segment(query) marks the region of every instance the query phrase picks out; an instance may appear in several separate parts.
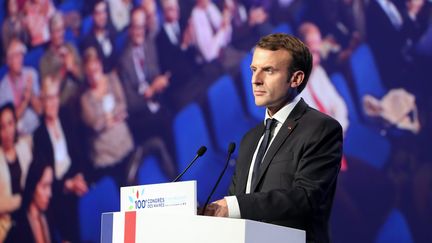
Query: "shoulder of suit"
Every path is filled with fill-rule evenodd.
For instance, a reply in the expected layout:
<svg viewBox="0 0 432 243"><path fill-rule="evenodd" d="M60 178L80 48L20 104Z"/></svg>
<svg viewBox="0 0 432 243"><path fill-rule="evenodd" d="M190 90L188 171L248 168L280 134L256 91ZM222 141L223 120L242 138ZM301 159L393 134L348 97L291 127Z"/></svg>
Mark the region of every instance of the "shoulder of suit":
<svg viewBox="0 0 432 243"><path fill-rule="evenodd" d="M307 110L304 115L305 118L309 119L314 120L316 124L320 124L324 123L333 124L341 126L337 120L330 116L317 110L316 109L309 106L307 109Z"/></svg>

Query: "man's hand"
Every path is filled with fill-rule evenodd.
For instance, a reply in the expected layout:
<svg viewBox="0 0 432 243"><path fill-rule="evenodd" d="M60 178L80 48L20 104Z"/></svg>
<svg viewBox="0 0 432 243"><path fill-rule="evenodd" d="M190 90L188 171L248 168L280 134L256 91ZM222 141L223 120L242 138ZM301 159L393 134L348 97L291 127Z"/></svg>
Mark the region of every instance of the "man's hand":
<svg viewBox="0 0 432 243"><path fill-rule="evenodd" d="M204 215L209 216L224 217L228 217L228 208L227 203L225 199L221 199L221 200L216 201L208 205L204 213Z"/></svg>

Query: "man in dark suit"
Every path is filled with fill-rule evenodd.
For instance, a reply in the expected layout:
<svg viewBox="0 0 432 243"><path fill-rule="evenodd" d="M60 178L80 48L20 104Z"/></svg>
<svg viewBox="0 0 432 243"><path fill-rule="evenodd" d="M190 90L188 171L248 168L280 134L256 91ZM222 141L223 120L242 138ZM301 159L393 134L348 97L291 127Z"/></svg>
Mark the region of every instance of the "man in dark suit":
<svg viewBox="0 0 432 243"><path fill-rule="evenodd" d="M373 51L383 82L387 88L393 88L403 86L407 79L409 64L407 57L408 45L406 36L406 32L409 31L401 13L396 4L390 0L372 0L369 4L366 10L366 19L367 41Z"/></svg>
<svg viewBox="0 0 432 243"><path fill-rule="evenodd" d="M127 103L129 117L128 122L137 143L141 145L148 141L151 138L162 138L166 146L169 151L169 155L161 155L164 161L166 171L169 177L175 177L176 171L171 158L174 158L174 142L172 136L171 121L172 123L172 113L167 103L165 97L166 89L170 83L170 72L161 73L159 66L158 56L156 51L148 41L145 34L146 15L142 9L137 8L132 11L131 16L131 23L129 29L129 34L128 43L119 61L119 72Z"/></svg>
<svg viewBox="0 0 432 243"><path fill-rule="evenodd" d="M163 12L163 22L156 39L160 68L163 73L168 72L171 74L170 84L165 93L171 106L173 106L176 110L180 110L183 106L199 98L219 75L218 69L208 64L200 63L200 59L198 51L193 41L192 25L186 22L187 19L182 18L180 7L184 8L183 1L181 7L177 0L162 0L161 4Z"/></svg>
<svg viewBox="0 0 432 243"><path fill-rule="evenodd" d="M253 92L257 106L266 106L266 128L261 124L249 131L241 142L236 169L230 188L230 196L210 204L206 211L207 215L257 220L274 224L302 229L306 231L307 242L329 242L329 220L342 154L342 128L336 120L310 107L297 96L305 87L312 68L312 57L307 47L295 37L283 34L272 34L261 39L256 46L251 64Z"/></svg>

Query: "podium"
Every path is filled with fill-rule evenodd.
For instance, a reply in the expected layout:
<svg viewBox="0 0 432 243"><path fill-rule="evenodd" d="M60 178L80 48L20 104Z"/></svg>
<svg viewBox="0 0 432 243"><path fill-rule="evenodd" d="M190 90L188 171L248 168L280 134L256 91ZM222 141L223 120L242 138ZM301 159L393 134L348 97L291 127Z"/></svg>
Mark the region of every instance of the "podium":
<svg viewBox="0 0 432 243"><path fill-rule="evenodd" d="M269 242L274 243L305 243L305 231L296 229L249 220L214 217L191 215L158 214L136 211L138 212L125 212L103 213L102 218L101 243L115 243L119 242L130 243L217 243L265 243Z"/></svg>
<svg viewBox="0 0 432 243"><path fill-rule="evenodd" d="M306 233L302 230L285 227L249 220L202 216L197 216L196 181L182 181L184 182L166 183L125 187L120 188L120 212L103 213L101 223L101 243L202 243L306 243Z"/></svg>

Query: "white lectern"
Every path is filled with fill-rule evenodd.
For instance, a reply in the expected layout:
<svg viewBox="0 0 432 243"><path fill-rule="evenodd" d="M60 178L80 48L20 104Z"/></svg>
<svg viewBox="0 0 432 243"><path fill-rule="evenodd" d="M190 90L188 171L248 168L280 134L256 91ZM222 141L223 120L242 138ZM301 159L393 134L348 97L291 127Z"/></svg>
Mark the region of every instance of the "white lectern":
<svg viewBox="0 0 432 243"><path fill-rule="evenodd" d="M123 242L126 243L226 243L305 243L305 231L296 229L248 220L213 217L158 214L142 212L126 212L104 213L102 217L101 243Z"/></svg>
<svg viewBox="0 0 432 243"><path fill-rule="evenodd" d="M121 212L103 213L101 223L101 243L280 243L305 243L306 236L305 231L301 230L248 220L200 216L196 216L196 181L185 181L181 182L122 187L120 195L121 207Z"/></svg>

